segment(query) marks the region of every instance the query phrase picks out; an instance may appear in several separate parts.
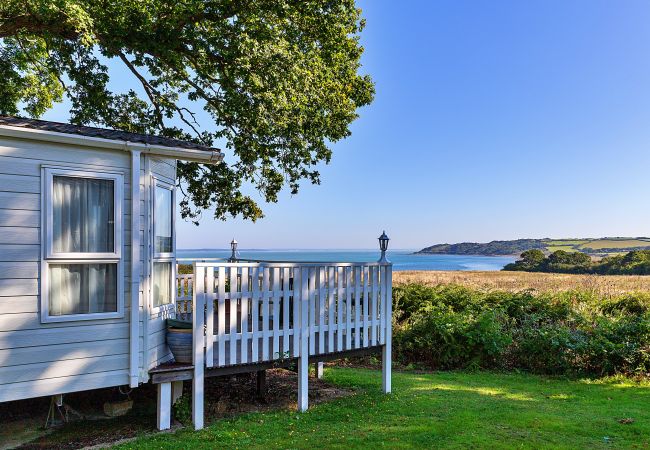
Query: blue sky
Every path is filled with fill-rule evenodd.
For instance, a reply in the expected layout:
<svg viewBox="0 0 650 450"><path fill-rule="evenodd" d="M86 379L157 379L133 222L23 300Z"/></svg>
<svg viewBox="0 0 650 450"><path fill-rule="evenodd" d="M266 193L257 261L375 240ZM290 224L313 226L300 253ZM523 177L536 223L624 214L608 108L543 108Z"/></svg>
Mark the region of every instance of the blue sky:
<svg viewBox="0 0 650 450"><path fill-rule="evenodd" d="M335 144L332 163L322 168L322 185L304 187L297 196L283 195L278 204L265 206L266 217L254 224L237 220L216 223L207 212L198 228L178 220L178 248L226 247L233 235L243 248L376 248L376 237L386 228L393 248L419 248L433 243L535 237L650 236L650 26L650 4L646 1L551 0L505 1L463 1L457 0L415 1L362 0L358 2L368 23L361 40L366 50L362 70L374 77L377 93L375 103L361 110L349 139ZM59 108L45 115L47 119L65 120L63 109Z"/></svg>

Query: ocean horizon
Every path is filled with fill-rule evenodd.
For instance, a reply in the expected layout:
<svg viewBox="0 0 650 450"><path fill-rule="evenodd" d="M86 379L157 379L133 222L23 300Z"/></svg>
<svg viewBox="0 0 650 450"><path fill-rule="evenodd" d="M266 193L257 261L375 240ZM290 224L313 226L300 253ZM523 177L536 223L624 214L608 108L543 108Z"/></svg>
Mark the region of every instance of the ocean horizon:
<svg viewBox="0 0 650 450"><path fill-rule="evenodd" d="M433 254L413 254L417 249L396 249L387 251L387 258L392 262L394 271L418 270L463 271L499 271L507 264L515 261L516 257L512 256L453 255ZM380 252L376 249L244 249L240 249L237 254L238 258L247 259L296 262L300 261L331 262L371 262L379 260ZM179 259L192 259L229 258L231 254L231 249L177 249L177 255Z"/></svg>

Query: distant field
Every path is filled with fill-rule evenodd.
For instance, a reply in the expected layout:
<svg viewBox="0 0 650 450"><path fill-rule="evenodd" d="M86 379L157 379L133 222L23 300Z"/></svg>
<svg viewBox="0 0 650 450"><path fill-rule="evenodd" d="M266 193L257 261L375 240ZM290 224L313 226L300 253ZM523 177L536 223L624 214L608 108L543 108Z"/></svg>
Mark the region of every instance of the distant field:
<svg viewBox="0 0 650 450"><path fill-rule="evenodd" d="M624 240L612 239L598 239L600 240L588 241L579 246L579 248L587 248L596 250L600 249L611 248L623 248L646 247L650 247L650 241L643 239L628 239Z"/></svg>
<svg viewBox="0 0 650 450"><path fill-rule="evenodd" d="M547 251L552 253L556 251L561 250L568 252L578 252L579 250L574 247L567 245L551 245L553 246L548 246L546 247Z"/></svg>
<svg viewBox="0 0 650 450"><path fill-rule="evenodd" d="M530 289L540 292L552 292L572 290L592 290L606 296L638 291L650 291L650 276L637 276L633 275L619 276L587 275L556 274L542 273L516 272L481 271L406 271L393 273L394 285L409 283L417 283L433 285L440 284L458 284L477 289L492 290L520 291Z"/></svg>
<svg viewBox="0 0 650 450"><path fill-rule="evenodd" d="M586 240L552 240L553 244L559 246L572 246L584 244L590 241Z"/></svg>

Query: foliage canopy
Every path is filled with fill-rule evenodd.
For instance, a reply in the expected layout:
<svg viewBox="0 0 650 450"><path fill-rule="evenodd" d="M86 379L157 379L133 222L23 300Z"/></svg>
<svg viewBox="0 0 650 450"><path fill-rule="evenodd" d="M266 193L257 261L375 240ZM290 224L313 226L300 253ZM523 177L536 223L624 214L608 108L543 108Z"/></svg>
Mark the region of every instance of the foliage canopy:
<svg viewBox="0 0 650 450"><path fill-rule="evenodd" d="M181 204L182 215L196 220L201 210L214 206L216 219L239 215L254 220L262 216L261 207L245 192L247 183L254 187L266 202L275 202L284 186L295 194L303 180L319 184L320 178L316 166L331 159L329 144L350 135L349 125L357 116L357 109L371 102L375 91L370 77L359 74L361 51L359 34L365 25L353 0L312 0L296 2L285 0L261 0L242 2L223 0L186 0L173 2L161 0L3 0L0 9L0 114L39 116L66 97L70 102L70 122L81 125L92 125L190 140L208 145L225 142L227 162L213 166L179 162L179 177L185 194ZM119 92L110 82L109 66L116 64L132 74L139 88Z"/></svg>

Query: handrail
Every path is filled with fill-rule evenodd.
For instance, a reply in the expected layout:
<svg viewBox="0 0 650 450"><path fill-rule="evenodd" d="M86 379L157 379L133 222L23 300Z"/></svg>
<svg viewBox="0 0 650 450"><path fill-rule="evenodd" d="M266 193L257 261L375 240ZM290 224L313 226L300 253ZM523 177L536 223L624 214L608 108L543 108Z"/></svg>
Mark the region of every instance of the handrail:
<svg viewBox="0 0 650 450"><path fill-rule="evenodd" d="M245 260L248 262L228 262L220 263L219 266L226 267L255 267L262 266L271 268L278 267L288 267L292 268L303 267L321 267L325 266L348 267L367 267L392 266L392 263L368 262L311 262L295 261ZM207 263L197 261L196 265L200 267L211 267L212 263L206 262Z"/></svg>
<svg viewBox="0 0 650 450"><path fill-rule="evenodd" d="M227 258L216 258L212 257L214 258L176 258L176 261L185 261L190 262L199 261L227 261Z"/></svg>

